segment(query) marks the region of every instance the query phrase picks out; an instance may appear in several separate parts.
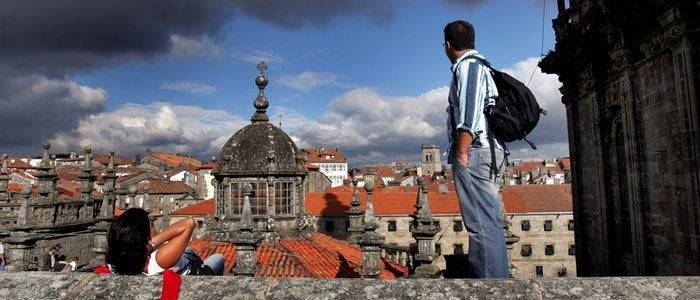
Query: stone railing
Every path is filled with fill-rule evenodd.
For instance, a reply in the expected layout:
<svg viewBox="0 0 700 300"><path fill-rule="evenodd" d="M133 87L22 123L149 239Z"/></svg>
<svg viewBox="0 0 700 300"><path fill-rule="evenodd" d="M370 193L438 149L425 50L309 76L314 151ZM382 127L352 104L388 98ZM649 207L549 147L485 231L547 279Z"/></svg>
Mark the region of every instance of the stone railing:
<svg viewBox="0 0 700 300"><path fill-rule="evenodd" d="M482 280L456 279L406 279L387 281L372 279L281 279L267 278L183 276L180 299L373 299L457 299L462 298L485 299L694 299L700 298L700 277L637 277L615 278L582 278ZM0 272L0 298L7 299L159 299L162 281L161 277L98 275L88 273Z"/></svg>
<svg viewBox="0 0 700 300"><path fill-rule="evenodd" d="M412 254L410 246L402 246L390 244L384 244L380 246L382 251L381 254L382 258L386 259L393 262L410 267L413 266L412 259Z"/></svg>

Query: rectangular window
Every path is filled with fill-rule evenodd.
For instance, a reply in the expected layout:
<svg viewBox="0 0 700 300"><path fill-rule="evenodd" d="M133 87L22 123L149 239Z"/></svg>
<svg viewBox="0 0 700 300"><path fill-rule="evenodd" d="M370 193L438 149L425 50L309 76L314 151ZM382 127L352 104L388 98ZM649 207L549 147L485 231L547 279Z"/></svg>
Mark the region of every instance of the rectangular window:
<svg viewBox="0 0 700 300"><path fill-rule="evenodd" d="M333 221L326 221L325 224L325 231L328 232L333 232L335 229L335 225Z"/></svg>
<svg viewBox="0 0 700 300"><path fill-rule="evenodd" d="M463 229L463 227L462 220L454 220L453 227L453 231L457 232L461 232Z"/></svg>
<svg viewBox="0 0 700 300"><path fill-rule="evenodd" d="M568 252L568 254L572 256L575 255L575 245L569 245Z"/></svg>
<svg viewBox="0 0 700 300"><path fill-rule="evenodd" d="M453 247L453 253L456 255L463 255L464 253L463 244L459 243L461 244L454 244Z"/></svg>
<svg viewBox="0 0 700 300"><path fill-rule="evenodd" d="M393 221L388 221L388 231L393 232L395 232L397 230L396 221L395 221L391 220Z"/></svg>
<svg viewBox="0 0 700 300"><path fill-rule="evenodd" d="M294 183L290 181L280 181L275 183L275 213L278 215L287 215L293 213Z"/></svg>
<svg viewBox="0 0 700 300"><path fill-rule="evenodd" d="M521 227L522 231L529 231L531 227L530 221L528 220L522 220L521 223Z"/></svg>
<svg viewBox="0 0 700 300"><path fill-rule="evenodd" d="M267 187L267 181L252 181L254 182L246 182L251 184L252 190L251 194L249 198L253 215L262 215L267 214L267 196L268 192ZM242 189L245 183L243 182L232 182L230 185L230 198L233 202L232 211L233 214L241 214L244 200L244 197Z"/></svg>
<svg viewBox="0 0 700 300"><path fill-rule="evenodd" d="M436 227L440 227L440 221L439 220L435 220L433 223L433 225L438 226Z"/></svg>
<svg viewBox="0 0 700 300"><path fill-rule="evenodd" d="M545 255L549 256L554 255L554 245L546 245L545 248Z"/></svg>
<svg viewBox="0 0 700 300"><path fill-rule="evenodd" d="M553 225L552 220L546 220L544 223L544 230L547 231L552 231L553 227Z"/></svg>
<svg viewBox="0 0 700 300"><path fill-rule="evenodd" d="M442 255L441 243L440 245L440 243L436 243L435 246L435 251L437 255Z"/></svg>
<svg viewBox="0 0 700 300"><path fill-rule="evenodd" d="M574 229L574 220L569 220L568 223L568 230L569 230L573 231Z"/></svg>
<svg viewBox="0 0 700 300"><path fill-rule="evenodd" d="M536 266L536 276L539 277L543 277L543 267L541 266Z"/></svg>
<svg viewBox="0 0 700 300"><path fill-rule="evenodd" d="M527 257L531 256L532 252L532 248L531 245L527 244L521 246L521 256L526 257Z"/></svg>

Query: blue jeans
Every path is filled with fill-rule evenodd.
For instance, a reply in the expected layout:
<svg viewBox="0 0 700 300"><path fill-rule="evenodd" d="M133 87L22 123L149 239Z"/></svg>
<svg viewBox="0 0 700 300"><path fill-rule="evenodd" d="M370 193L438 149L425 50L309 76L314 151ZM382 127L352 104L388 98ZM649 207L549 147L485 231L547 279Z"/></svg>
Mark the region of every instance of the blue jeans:
<svg viewBox="0 0 700 300"><path fill-rule="evenodd" d="M214 275L223 275L224 267L224 259L223 254L215 253L203 260L203 265L208 266L212 270ZM193 255L196 255L195 251L188 247L183 251Z"/></svg>
<svg viewBox="0 0 700 300"><path fill-rule="evenodd" d="M495 168L497 175L493 175L491 148L485 148L470 148L469 153L469 159L468 166L464 166L458 160L452 165L457 194L459 199L462 217L469 236L468 260L474 276L478 278L505 278L509 277L507 254L503 226L500 216L501 202L497 183L500 179L500 175L504 160L503 150L495 149L497 167Z"/></svg>

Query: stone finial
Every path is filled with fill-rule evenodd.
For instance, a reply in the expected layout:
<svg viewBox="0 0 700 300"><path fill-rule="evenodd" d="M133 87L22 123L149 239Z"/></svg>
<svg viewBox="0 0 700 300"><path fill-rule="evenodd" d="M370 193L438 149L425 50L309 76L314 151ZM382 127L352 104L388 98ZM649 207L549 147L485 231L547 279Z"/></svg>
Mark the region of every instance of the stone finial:
<svg viewBox="0 0 700 300"><path fill-rule="evenodd" d="M253 232L252 213L250 201L250 197L252 190L252 186L247 182L243 187L244 201L240 221L236 228L232 242L236 248L236 261L233 267L232 272L237 275L248 276L253 276L257 269L256 251L257 245L261 238Z"/></svg>
<svg viewBox="0 0 700 300"><path fill-rule="evenodd" d="M349 243L357 243L360 235L363 231L363 221L362 216L363 214L360 208L360 202L358 188L357 189L358 182L357 178L352 180L353 188L353 194L350 203L350 208L345 212L348 216L349 222L349 226L347 230L349 234L348 239Z"/></svg>
<svg viewBox="0 0 700 300"><path fill-rule="evenodd" d="M109 171L113 171L115 168L115 152L113 151L109 151L109 157L107 169Z"/></svg>
<svg viewBox="0 0 700 300"><path fill-rule="evenodd" d="M86 170L92 170L92 156L91 152L92 152L91 148L89 146L85 146L84 149L84 160L83 169Z"/></svg>
<svg viewBox="0 0 700 300"><path fill-rule="evenodd" d="M49 152L51 144L47 142L43 144L43 151L42 160L38 168L38 172L36 173L37 181L37 190L39 194L43 196L56 195L56 186L57 178L55 170L55 165Z"/></svg>
<svg viewBox="0 0 700 300"><path fill-rule="evenodd" d="M0 169L0 174L8 174L8 156L7 154L3 154L2 157L2 166Z"/></svg>
<svg viewBox="0 0 700 300"><path fill-rule="evenodd" d="M10 178L8 174L8 155L3 153L2 158L2 165L0 168L0 190L1 200L9 200L9 194L7 193L9 184Z"/></svg>
<svg viewBox="0 0 700 300"><path fill-rule="evenodd" d="M46 142L41 146L43 146L43 150L42 161L40 162L40 166L48 168L51 167L51 158L49 152L50 146L51 148L51 144L52 143Z"/></svg>
<svg viewBox="0 0 700 300"><path fill-rule="evenodd" d="M440 232L440 226L435 223L435 219L431 217L427 182L419 177L419 186L420 188L415 206L417 210L413 215L413 221L410 227L412 235L416 241L416 246L417 252L414 256L414 261L417 266L415 269L415 277L432 278L438 277L440 269L436 266L432 264L437 255L435 251L434 238L437 233Z"/></svg>
<svg viewBox="0 0 700 300"><path fill-rule="evenodd" d="M259 73L255 80L255 82L258 87L259 91L258 95L254 101L254 106L256 109L256 111L250 120L254 123L261 122L268 122L269 118L265 110L269 107L269 103L264 93L264 90L268 83L265 73L267 66L262 60L257 66Z"/></svg>
<svg viewBox="0 0 700 300"><path fill-rule="evenodd" d="M374 188L374 184L373 177L369 177L365 179L364 189L367 193L367 200L366 209L364 215L364 231L360 237L358 243L360 245L362 252L362 265L361 276L367 278L378 278L382 271L381 258L381 250L380 246L385 243L385 237L377 233L376 230L379 226L374 219L374 212L372 200L372 196Z"/></svg>

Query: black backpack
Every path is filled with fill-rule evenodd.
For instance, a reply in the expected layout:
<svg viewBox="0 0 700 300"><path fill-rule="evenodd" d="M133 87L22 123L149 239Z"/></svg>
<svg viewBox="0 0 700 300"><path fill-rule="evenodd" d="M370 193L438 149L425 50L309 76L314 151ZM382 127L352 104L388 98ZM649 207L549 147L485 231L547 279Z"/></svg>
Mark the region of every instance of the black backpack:
<svg viewBox="0 0 700 300"><path fill-rule="evenodd" d="M490 69L494 81L497 87L499 96L496 100L495 105L485 108L485 114L489 124L489 128L494 138L501 142L512 142L516 140L525 140L533 149L537 149L533 143L527 140L526 136L535 128L540 118L540 114L546 115L546 111L540 108L535 97L529 89L522 83L508 74L492 68L489 62L479 57L474 56L470 56L464 59L473 58Z"/></svg>

